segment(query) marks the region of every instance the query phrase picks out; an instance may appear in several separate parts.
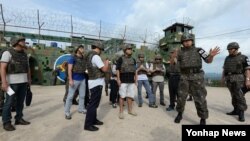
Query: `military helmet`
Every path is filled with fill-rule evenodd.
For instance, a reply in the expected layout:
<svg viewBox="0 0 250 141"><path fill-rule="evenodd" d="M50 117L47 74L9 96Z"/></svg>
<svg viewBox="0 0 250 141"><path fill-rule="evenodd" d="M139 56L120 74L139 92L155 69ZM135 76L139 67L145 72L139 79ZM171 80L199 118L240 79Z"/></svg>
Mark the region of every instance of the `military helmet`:
<svg viewBox="0 0 250 141"><path fill-rule="evenodd" d="M162 56L159 54L158 53L155 57L155 60L160 59L162 59Z"/></svg>
<svg viewBox="0 0 250 141"><path fill-rule="evenodd" d="M148 62L149 63L153 63L155 61L153 59L149 59Z"/></svg>
<svg viewBox="0 0 250 141"><path fill-rule="evenodd" d="M14 46L17 44L19 44L17 43L23 40L25 41L25 38L22 36L18 35L13 37L12 37L10 41L11 45Z"/></svg>
<svg viewBox="0 0 250 141"><path fill-rule="evenodd" d="M181 43L183 43L185 41L192 40L193 41L194 40L192 35L188 33L184 33L181 37Z"/></svg>
<svg viewBox="0 0 250 141"><path fill-rule="evenodd" d="M78 45L80 46L74 47L74 53L76 54L79 49L82 48L84 49L84 46L82 45Z"/></svg>
<svg viewBox="0 0 250 141"><path fill-rule="evenodd" d="M126 49L132 48L130 44L124 44L123 43L122 48L124 52Z"/></svg>
<svg viewBox="0 0 250 141"><path fill-rule="evenodd" d="M238 49L239 48L239 44L236 42L232 42L228 44L227 49L227 50L234 49Z"/></svg>
<svg viewBox="0 0 250 141"><path fill-rule="evenodd" d="M101 41L95 41L92 45L92 47L95 47L101 49L99 50L104 50L104 46Z"/></svg>
<svg viewBox="0 0 250 141"><path fill-rule="evenodd" d="M139 53L138 56L138 58L144 58L144 54L143 53Z"/></svg>

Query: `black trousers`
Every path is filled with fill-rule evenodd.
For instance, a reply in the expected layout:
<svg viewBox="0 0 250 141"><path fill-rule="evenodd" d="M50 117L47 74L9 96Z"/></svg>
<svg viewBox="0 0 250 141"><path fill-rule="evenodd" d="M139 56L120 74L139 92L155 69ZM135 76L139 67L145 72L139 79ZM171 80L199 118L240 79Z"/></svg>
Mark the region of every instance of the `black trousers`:
<svg viewBox="0 0 250 141"><path fill-rule="evenodd" d="M168 85L169 87L170 103L170 104L169 106L174 108L175 106L175 102L177 98L178 94L178 86L180 79L180 75L176 74L170 74L169 79Z"/></svg>
<svg viewBox="0 0 250 141"><path fill-rule="evenodd" d="M89 103L87 107L87 111L85 121L85 123L84 127L86 128L94 125L97 119L97 109L99 105L101 99L102 91L103 86L100 85L95 87L91 89L90 90L90 99Z"/></svg>
<svg viewBox="0 0 250 141"><path fill-rule="evenodd" d="M110 81L110 89L111 87L110 96L110 100L112 103L113 104L117 103L119 98L118 97L119 86L118 85L116 80L112 79Z"/></svg>

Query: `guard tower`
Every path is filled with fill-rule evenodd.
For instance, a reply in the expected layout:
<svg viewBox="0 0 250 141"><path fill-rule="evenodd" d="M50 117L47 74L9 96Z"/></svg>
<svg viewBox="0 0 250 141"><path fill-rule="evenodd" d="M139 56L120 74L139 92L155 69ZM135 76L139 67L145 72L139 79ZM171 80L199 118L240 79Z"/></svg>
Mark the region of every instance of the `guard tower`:
<svg viewBox="0 0 250 141"><path fill-rule="evenodd" d="M193 37L196 37L192 33L193 26L181 23L174 23L174 24L170 26L163 30L164 32L164 36L159 42L159 47L161 55L164 56L167 62L169 59L169 51L175 48L180 48L182 45L180 39L181 41L181 35L182 37L183 33L189 33L193 35Z"/></svg>

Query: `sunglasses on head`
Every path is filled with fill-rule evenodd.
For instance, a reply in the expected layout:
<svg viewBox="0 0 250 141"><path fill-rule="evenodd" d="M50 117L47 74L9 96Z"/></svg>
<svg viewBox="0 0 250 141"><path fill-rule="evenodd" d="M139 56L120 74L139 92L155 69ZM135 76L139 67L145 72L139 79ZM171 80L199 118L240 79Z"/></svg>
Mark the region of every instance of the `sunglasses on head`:
<svg viewBox="0 0 250 141"><path fill-rule="evenodd" d="M132 50L132 48L127 48L127 50Z"/></svg>
<svg viewBox="0 0 250 141"><path fill-rule="evenodd" d="M158 58L157 58L154 60L163 60Z"/></svg>

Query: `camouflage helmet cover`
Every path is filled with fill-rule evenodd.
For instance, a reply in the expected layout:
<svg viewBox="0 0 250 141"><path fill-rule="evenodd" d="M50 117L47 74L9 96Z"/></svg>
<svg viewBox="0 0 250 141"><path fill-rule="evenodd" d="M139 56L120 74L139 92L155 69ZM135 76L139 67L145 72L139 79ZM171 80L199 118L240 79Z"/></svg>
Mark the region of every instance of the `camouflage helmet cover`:
<svg viewBox="0 0 250 141"><path fill-rule="evenodd" d="M139 53L138 56L138 58L144 58L144 54L143 53Z"/></svg>
<svg viewBox="0 0 250 141"><path fill-rule="evenodd" d="M232 42L228 44L227 49L227 50L234 49L238 49L239 48L239 44L236 42Z"/></svg>
<svg viewBox="0 0 250 141"><path fill-rule="evenodd" d="M121 46L124 51L127 49L132 48L130 44L124 44Z"/></svg>
<svg viewBox="0 0 250 141"><path fill-rule="evenodd" d="M183 43L185 41L192 40L193 41L194 40L192 35L188 33L184 33L181 37L181 43Z"/></svg>
<svg viewBox="0 0 250 141"><path fill-rule="evenodd" d="M162 59L162 56L159 54L158 53L155 57L155 59Z"/></svg>
<svg viewBox="0 0 250 141"><path fill-rule="evenodd" d="M95 41L92 45L92 47L95 47L101 49L99 50L104 50L104 46L101 41Z"/></svg>
<svg viewBox="0 0 250 141"><path fill-rule="evenodd" d="M10 41L11 45L14 46L17 44L19 43L17 42L24 41L25 41L25 38L23 36L17 35L18 36L13 36Z"/></svg>

